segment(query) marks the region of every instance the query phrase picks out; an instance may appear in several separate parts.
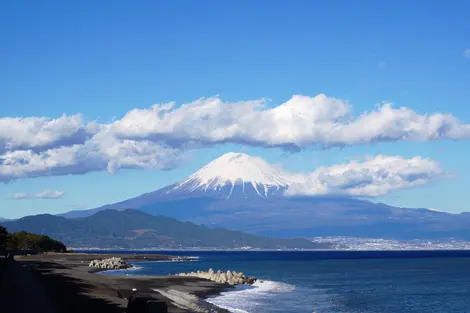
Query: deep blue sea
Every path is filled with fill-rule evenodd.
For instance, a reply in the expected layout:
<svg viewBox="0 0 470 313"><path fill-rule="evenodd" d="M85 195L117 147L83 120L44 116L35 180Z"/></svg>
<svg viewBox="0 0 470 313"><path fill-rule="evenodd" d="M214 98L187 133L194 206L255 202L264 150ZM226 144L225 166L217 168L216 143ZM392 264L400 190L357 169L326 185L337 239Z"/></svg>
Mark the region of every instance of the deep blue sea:
<svg viewBox="0 0 470 313"><path fill-rule="evenodd" d="M114 271L106 274L162 275L199 270L215 269L242 271L248 276L254 276L260 279L253 287L242 286L208 300L233 312L268 313L272 312L295 313L338 313L365 313L430 312L435 313L470 312L470 251L404 252L319 252L309 251L287 252L175 252L163 251L162 253L197 257L194 262L136 262L137 269L129 271Z"/></svg>

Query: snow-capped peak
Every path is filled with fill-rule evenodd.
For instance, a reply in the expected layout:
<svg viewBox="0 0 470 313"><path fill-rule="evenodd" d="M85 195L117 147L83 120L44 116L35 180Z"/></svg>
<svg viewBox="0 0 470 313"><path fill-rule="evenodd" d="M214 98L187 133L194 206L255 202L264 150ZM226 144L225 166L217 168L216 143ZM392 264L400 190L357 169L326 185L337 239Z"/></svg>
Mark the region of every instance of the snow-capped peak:
<svg viewBox="0 0 470 313"><path fill-rule="evenodd" d="M225 154L211 162L186 179L177 184L174 189L183 189L190 192L195 190L210 191L216 191L228 186L232 187L229 196L236 185L242 185L244 189L246 185L251 185L259 196L267 198L269 190L283 188L287 187L291 182L280 172L271 165L260 158L241 153L235 153L231 152Z"/></svg>

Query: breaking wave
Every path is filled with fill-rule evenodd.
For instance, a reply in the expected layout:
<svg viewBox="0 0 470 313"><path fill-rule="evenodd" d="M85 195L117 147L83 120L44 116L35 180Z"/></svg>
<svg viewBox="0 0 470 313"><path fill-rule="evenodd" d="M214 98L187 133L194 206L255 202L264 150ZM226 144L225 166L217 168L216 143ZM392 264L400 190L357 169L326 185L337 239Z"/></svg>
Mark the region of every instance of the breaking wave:
<svg viewBox="0 0 470 313"><path fill-rule="evenodd" d="M217 306L228 310L235 313L248 313L261 312L263 311L264 303L271 300L281 294L292 294L296 290L295 286L289 284L266 280L259 280L250 286L242 285L237 286L234 290L223 292L219 295L215 297L207 299L207 302L211 303Z"/></svg>

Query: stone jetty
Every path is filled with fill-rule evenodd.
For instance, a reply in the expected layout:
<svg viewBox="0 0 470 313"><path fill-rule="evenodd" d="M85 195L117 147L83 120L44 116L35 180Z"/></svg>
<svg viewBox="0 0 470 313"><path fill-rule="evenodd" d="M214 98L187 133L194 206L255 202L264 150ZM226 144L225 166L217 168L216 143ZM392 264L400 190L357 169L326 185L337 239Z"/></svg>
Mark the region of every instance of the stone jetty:
<svg viewBox="0 0 470 313"><path fill-rule="evenodd" d="M133 267L121 258L117 257L111 257L113 258L103 259L97 259L90 261L89 266L90 267L105 269L125 269Z"/></svg>
<svg viewBox="0 0 470 313"><path fill-rule="evenodd" d="M210 280L219 283L232 285L245 284L253 284L257 279L253 277L247 277L244 273L240 272L231 271L229 270L225 272L220 270L219 269L216 273L212 268L207 271L201 271L186 273L180 273L175 276L183 276L196 277Z"/></svg>

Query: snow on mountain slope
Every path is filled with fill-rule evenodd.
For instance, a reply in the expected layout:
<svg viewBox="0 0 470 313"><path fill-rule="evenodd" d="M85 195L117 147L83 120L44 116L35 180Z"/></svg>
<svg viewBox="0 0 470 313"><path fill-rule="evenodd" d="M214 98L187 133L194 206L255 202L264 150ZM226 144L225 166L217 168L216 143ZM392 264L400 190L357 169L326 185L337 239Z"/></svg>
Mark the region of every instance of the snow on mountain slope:
<svg viewBox="0 0 470 313"><path fill-rule="evenodd" d="M225 154L208 164L186 179L174 185L167 193L180 192L191 193L196 191L213 193L216 192L228 191L227 199L231 197L236 189L241 189L242 193L247 194L249 189L253 189L257 195L263 198L267 198L272 192L284 190L291 182L282 173L260 158L241 153L235 153L231 152Z"/></svg>

